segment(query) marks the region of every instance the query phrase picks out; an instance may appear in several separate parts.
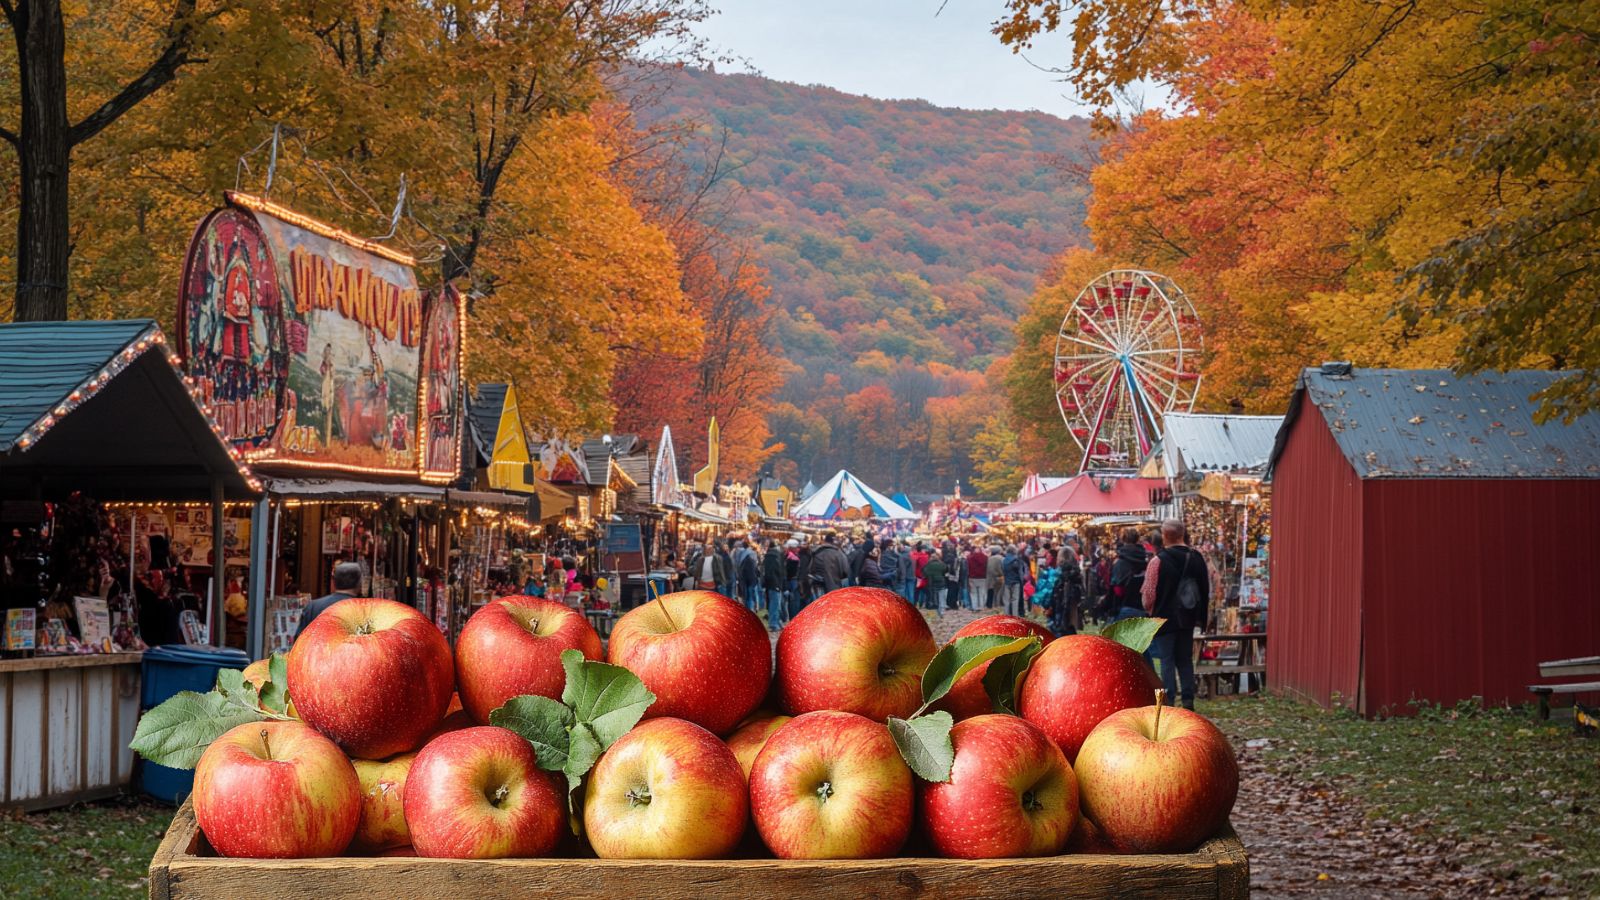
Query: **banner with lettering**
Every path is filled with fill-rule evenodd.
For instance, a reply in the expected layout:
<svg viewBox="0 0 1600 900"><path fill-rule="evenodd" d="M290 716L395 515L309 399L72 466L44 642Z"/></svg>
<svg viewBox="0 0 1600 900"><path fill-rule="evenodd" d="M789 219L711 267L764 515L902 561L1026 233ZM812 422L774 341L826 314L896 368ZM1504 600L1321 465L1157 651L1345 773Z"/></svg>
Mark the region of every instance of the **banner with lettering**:
<svg viewBox="0 0 1600 900"><path fill-rule="evenodd" d="M434 292L441 313L429 319L410 257L254 197L229 193L229 205L212 213L197 229L186 260L179 314L182 356L226 435L239 445L252 465L444 479L454 475L460 429L460 315L455 291ZM431 329L433 352L424 363L424 334ZM438 391L429 402L422 381L425 373Z"/></svg>

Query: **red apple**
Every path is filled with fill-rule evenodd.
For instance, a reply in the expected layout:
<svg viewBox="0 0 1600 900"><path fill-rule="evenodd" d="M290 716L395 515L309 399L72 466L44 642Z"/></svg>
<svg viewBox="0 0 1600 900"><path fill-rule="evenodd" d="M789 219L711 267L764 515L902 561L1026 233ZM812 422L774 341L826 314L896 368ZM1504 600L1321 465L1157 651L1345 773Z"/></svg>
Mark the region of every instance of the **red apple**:
<svg viewBox="0 0 1600 900"><path fill-rule="evenodd" d="M530 694L560 699L566 679L560 657L563 650L578 649L590 660L605 658L600 636L582 614L559 602L526 596L510 596L493 601L472 615L456 640L455 672L463 705L478 724L488 724L490 712L513 697Z"/></svg>
<svg viewBox="0 0 1600 900"><path fill-rule="evenodd" d="M911 775L885 725L852 712L820 711L798 716L774 733L757 756L750 775L750 799L753 818L764 842L778 857L791 859L880 858L896 855L908 837L913 819L914 792Z"/></svg>
<svg viewBox="0 0 1600 900"><path fill-rule="evenodd" d="M416 757L416 753L407 753L385 761L352 760L360 785L362 796L361 818L350 849L360 852L371 853L408 845L412 842L404 815L404 790L409 771Z"/></svg>
<svg viewBox="0 0 1600 900"><path fill-rule="evenodd" d="M612 745L599 760L588 779L583 812L586 835L597 856L604 859L712 859L728 855L740 841L748 820L748 798L744 777L733 754L721 740L702 727L682 719L658 718L644 721Z"/></svg>
<svg viewBox="0 0 1600 900"><path fill-rule="evenodd" d="M1086 736L1105 718L1116 711L1149 703L1161 682L1143 656L1121 644L1102 637L1082 634L1065 636L1051 643L1033 662L1020 690L1019 711L1023 717L1041 727L1073 763Z"/></svg>
<svg viewBox="0 0 1600 900"><path fill-rule="evenodd" d="M667 594L630 611L617 621L609 638L607 662L624 667L636 675L657 698L645 716L684 718L720 736L728 734L762 702L770 683L772 650L768 634L758 617L741 604L713 592L696 590Z"/></svg>
<svg viewBox="0 0 1600 900"><path fill-rule="evenodd" d="M726 741L728 747L733 753L747 780L755 758L771 736L785 724L792 720L790 716L774 715L769 717L753 719L740 726Z"/></svg>
<svg viewBox="0 0 1600 900"><path fill-rule="evenodd" d="M1084 815L1080 815L1075 828L1064 851L1070 854L1117 854L1121 852L1107 840L1095 824Z"/></svg>
<svg viewBox="0 0 1600 900"><path fill-rule="evenodd" d="M498 727L480 726L447 733L432 740L418 753L407 779L403 809L415 850L422 857L479 859L547 856L556 848L566 823L567 811L563 791L551 774L539 769L531 743L514 733Z"/></svg>
<svg viewBox="0 0 1600 900"><path fill-rule="evenodd" d="M986 661L957 681L935 707L948 711L956 721L994 712L993 705L984 687L982 680L992 661ZM954 634L952 641L965 637L984 635L997 635L1011 637L1023 637L1038 636L1046 646L1056 637L1049 629L1038 623L1022 617L1007 615L986 615L969 623Z"/></svg>
<svg viewBox="0 0 1600 900"><path fill-rule="evenodd" d="M453 688L454 675L449 646L437 628L414 609L394 601L372 598L352 598L335 603L310 623L295 642L287 658L288 689L302 719L338 743L351 757L381 759L416 749L442 719Z"/></svg>
<svg viewBox="0 0 1600 900"><path fill-rule="evenodd" d="M209 843L223 856L261 858L333 857L344 852L356 831L362 808L360 784L350 761L333 742L302 722L268 721L238 725L209 744L195 770L193 797L196 818Z"/></svg>
<svg viewBox="0 0 1600 900"><path fill-rule="evenodd" d="M956 756L949 782L920 785L922 826L940 856L973 859L1057 855L1065 847L1078 817L1078 786L1072 769L1057 746L1036 726L1015 716L988 714L961 721L950 733Z"/></svg>
<svg viewBox="0 0 1600 900"><path fill-rule="evenodd" d="M777 676L781 698L787 711L796 715L825 709L852 712L880 722L891 716L907 717L921 705L921 675L938 649L925 619L915 607L890 591L877 588L857 587L837 589L812 602L781 631L777 647Z"/></svg>
<svg viewBox="0 0 1600 900"><path fill-rule="evenodd" d="M1131 853L1187 853L1218 832L1227 820L1238 793L1239 775L1234 753L1224 734L1200 714L1179 708L1164 708L1158 705L1122 710L1101 721L1084 743L1076 764L1084 816L1093 820L1105 839L1121 851Z"/></svg>

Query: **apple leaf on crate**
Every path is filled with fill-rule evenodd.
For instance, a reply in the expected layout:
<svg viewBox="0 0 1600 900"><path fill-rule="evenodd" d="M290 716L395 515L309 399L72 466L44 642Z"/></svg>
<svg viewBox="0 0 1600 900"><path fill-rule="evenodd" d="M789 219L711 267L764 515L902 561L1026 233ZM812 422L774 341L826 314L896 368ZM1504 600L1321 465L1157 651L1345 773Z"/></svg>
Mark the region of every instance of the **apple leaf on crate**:
<svg viewBox="0 0 1600 900"><path fill-rule="evenodd" d="M995 659L983 676L983 686L992 704L994 712L1017 715L1017 696L1020 686L1032 663L1042 650L1042 642L1017 652Z"/></svg>
<svg viewBox="0 0 1600 900"><path fill-rule="evenodd" d="M1156 633L1167 620L1163 618L1151 617L1134 617L1112 623L1101 632L1100 636L1114 641L1142 654L1147 650Z"/></svg>
<svg viewBox="0 0 1600 900"><path fill-rule="evenodd" d="M984 663L1006 655L1018 653L1029 647L1038 648L1041 642L1037 636L1017 637L998 635L976 635L957 639L943 646L929 663L922 676L923 709L943 698L961 677Z"/></svg>
<svg viewBox="0 0 1600 900"><path fill-rule="evenodd" d="M502 706L491 711L489 721L491 725L508 729L523 737L533 745L539 767L548 771L564 771L567 765L570 743L569 729L575 721L571 709L561 702L543 696L525 695L512 698Z"/></svg>
<svg viewBox="0 0 1600 900"><path fill-rule="evenodd" d="M907 720L890 716L886 723L903 759L915 774L929 782L946 782L950 780L954 759L954 750L950 735L954 722L950 714L942 710Z"/></svg>
<svg viewBox="0 0 1600 900"><path fill-rule="evenodd" d="M591 727L602 751L633 728L656 698L633 673L624 668L585 659L581 651L570 649L560 655L567 679L561 700L571 708L577 721Z"/></svg>
<svg viewBox="0 0 1600 900"><path fill-rule="evenodd" d="M207 746L235 726L265 720L268 716L244 699L254 693L245 691L227 694L217 691L202 694L184 690L147 712L140 718L130 748L152 763L178 769L194 769ZM238 677L238 670L223 670L223 674L231 672Z"/></svg>

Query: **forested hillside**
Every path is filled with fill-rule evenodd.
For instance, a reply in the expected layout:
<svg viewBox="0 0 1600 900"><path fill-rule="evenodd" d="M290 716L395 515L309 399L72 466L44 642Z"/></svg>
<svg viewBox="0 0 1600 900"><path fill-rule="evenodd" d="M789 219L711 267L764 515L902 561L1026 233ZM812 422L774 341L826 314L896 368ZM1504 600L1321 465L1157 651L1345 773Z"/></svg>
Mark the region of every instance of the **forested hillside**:
<svg viewBox="0 0 1600 900"><path fill-rule="evenodd" d="M949 490L955 479L971 480L971 441L998 404L983 375L993 361L1008 352L1015 320L1053 256L1084 238L1084 187L1063 175L1063 164L1081 159L1089 140L1088 124L1035 113L946 109L918 101L888 102L751 76L682 70L647 114L654 122L692 120L710 143L726 139L725 167L738 188L728 229L755 237L777 307L771 342L792 364L769 422L785 449L774 459L777 472L800 481L825 477L841 464L883 487L917 491Z"/></svg>

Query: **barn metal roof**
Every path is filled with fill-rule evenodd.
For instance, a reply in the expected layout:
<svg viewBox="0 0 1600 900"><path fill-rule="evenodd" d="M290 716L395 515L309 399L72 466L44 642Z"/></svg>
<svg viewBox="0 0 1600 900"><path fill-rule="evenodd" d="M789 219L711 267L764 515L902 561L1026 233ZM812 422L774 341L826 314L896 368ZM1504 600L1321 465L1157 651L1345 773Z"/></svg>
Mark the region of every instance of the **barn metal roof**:
<svg viewBox="0 0 1600 900"><path fill-rule="evenodd" d="M1237 472L1263 469L1271 457L1276 436L1284 420L1284 416L1262 416L1170 413L1165 416L1162 444L1169 457L1176 456L1175 472Z"/></svg>
<svg viewBox="0 0 1600 900"><path fill-rule="evenodd" d="M1346 459L1361 478L1522 478L1559 479L1600 478L1600 415L1586 415L1569 425L1556 420L1537 425L1533 419L1538 403L1530 398L1564 376L1559 372L1523 370L1458 376L1447 370L1361 369L1343 362L1303 370L1273 450L1272 465L1281 457L1289 434L1307 401L1321 414Z"/></svg>

